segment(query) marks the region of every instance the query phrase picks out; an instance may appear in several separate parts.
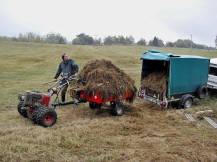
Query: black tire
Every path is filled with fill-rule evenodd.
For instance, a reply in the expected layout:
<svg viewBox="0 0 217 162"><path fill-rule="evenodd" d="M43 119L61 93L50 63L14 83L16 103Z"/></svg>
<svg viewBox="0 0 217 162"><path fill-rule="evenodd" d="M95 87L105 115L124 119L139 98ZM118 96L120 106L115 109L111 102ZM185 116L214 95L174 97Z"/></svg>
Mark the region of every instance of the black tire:
<svg viewBox="0 0 217 162"><path fill-rule="evenodd" d="M54 125L56 123L57 117L56 111L54 109L45 107L43 106L38 106L35 110L32 116L32 121L36 124L40 125L44 127L50 127Z"/></svg>
<svg viewBox="0 0 217 162"><path fill-rule="evenodd" d="M100 109L101 108L101 104L96 103L92 102L89 102L89 107L92 109Z"/></svg>
<svg viewBox="0 0 217 162"><path fill-rule="evenodd" d="M183 96L181 97L183 98L181 98L179 107L186 109L191 107L193 103L193 96L188 94Z"/></svg>
<svg viewBox="0 0 217 162"><path fill-rule="evenodd" d="M111 104L111 114L115 116L122 116L124 113L124 111L122 103L115 103Z"/></svg>
<svg viewBox="0 0 217 162"><path fill-rule="evenodd" d="M28 117L27 112L26 108L25 110L23 106L24 101L20 101L17 106L17 111L18 109L19 114L25 118L27 118Z"/></svg>
<svg viewBox="0 0 217 162"><path fill-rule="evenodd" d="M198 88L197 92L197 96L199 99L203 99L207 97L208 95L208 90L207 86L200 86L202 87Z"/></svg>

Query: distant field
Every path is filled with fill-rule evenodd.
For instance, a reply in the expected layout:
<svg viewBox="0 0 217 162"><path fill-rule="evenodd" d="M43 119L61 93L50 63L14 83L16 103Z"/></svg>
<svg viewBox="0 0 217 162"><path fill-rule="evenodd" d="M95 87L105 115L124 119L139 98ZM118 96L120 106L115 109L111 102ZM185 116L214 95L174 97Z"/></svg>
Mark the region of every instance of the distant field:
<svg viewBox="0 0 217 162"><path fill-rule="evenodd" d="M88 60L104 58L110 60L131 76L136 82L137 87L139 87L141 63L140 65L140 58L142 52L149 49L153 49L180 54L184 54L197 55L209 57L217 57L217 50L209 51L205 50L174 48L162 48L135 46L83 46L63 45L32 43L25 43L0 41L0 83L1 87L0 96L0 161L54 161L58 162L67 161L170 161L217 161L217 131L208 126L204 121L193 124L187 122L183 115L184 110L178 110L172 109L161 111L155 107L137 100L134 105L129 106L129 109L123 117L112 117L106 112L96 112L89 109L87 105L80 105L76 110L69 106L65 109L58 109L58 122L52 128L44 128L34 125L28 120L21 118L18 114L16 108L17 102L17 94L26 90L31 90L35 89L45 91L48 87L42 84L52 79L56 71L62 53L67 53L82 67ZM186 111L193 112L197 110L212 109L216 111L217 103L216 97L212 97L200 102L191 109Z"/></svg>

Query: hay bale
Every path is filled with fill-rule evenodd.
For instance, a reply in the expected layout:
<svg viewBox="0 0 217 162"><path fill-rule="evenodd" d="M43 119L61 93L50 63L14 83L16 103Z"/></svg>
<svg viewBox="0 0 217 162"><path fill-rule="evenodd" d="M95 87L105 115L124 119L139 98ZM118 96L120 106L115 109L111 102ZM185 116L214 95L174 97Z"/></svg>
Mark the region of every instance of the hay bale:
<svg viewBox="0 0 217 162"><path fill-rule="evenodd" d="M148 88L152 90L157 92L162 93L165 91L166 91L167 86L166 85L166 75L163 71L162 73L158 72L155 72L151 73L141 81L141 88Z"/></svg>
<svg viewBox="0 0 217 162"><path fill-rule="evenodd" d="M132 94L131 98L128 98L127 101L132 102L136 95L136 88L132 79L120 69L117 67L110 61L102 59L103 60L93 60L88 62L81 70L78 76L80 80L86 81L84 85L83 84L83 88L85 91L86 95L90 96L97 93L98 94L104 99L106 99L110 97L121 98L127 94Z"/></svg>

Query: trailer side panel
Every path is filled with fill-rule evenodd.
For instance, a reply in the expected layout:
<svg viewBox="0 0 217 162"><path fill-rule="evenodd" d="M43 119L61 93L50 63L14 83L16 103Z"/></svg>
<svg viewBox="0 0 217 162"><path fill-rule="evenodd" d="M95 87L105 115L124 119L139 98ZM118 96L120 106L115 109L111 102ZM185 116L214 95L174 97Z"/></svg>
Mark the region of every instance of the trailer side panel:
<svg viewBox="0 0 217 162"><path fill-rule="evenodd" d="M179 94L192 93L196 92L198 88L202 85L207 85L209 66L209 59L193 58L187 58L173 57L175 58L170 58L170 71L169 84L170 82L169 89L169 96L177 95Z"/></svg>

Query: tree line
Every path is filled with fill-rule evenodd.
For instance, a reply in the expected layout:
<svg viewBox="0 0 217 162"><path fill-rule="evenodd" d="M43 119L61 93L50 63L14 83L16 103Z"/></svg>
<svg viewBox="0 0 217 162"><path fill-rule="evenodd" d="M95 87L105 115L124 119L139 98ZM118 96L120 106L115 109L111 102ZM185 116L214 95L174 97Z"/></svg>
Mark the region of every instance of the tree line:
<svg viewBox="0 0 217 162"><path fill-rule="evenodd" d="M32 32L30 32L23 34L21 33L17 36L19 37L14 37L10 38L14 41L27 42L35 42L50 43L61 44L65 44L67 43L67 39L60 34L58 33L50 33L44 36L42 36L38 34L36 34Z"/></svg>
<svg viewBox="0 0 217 162"><path fill-rule="evenodd" d="M141 40L135 41L135 40L133 36L124 36L120 35L116 36L108 36L103 39L101 38L95 38L91 36L84 33L78 34L71 42L66 39L65 37L58 33L50 33L46 35L42 36L38 34L32 33L34 32L28 32L30 33L20 34L16 37L0 37L0 39L17 41L26 42L38 42L47 43L64 44L85 45L135 45L144 46L165 47L170 47L189 48L208 49L212 49L212 48L205 45L195 43L192 41L188 39L178 39L177 41L173 42L166 42L166 43L161 39L155 36L152 40L148 41L147 41L143 38L139 39ZM217 39L216 37L216 41L217 43Z"/></svg>

